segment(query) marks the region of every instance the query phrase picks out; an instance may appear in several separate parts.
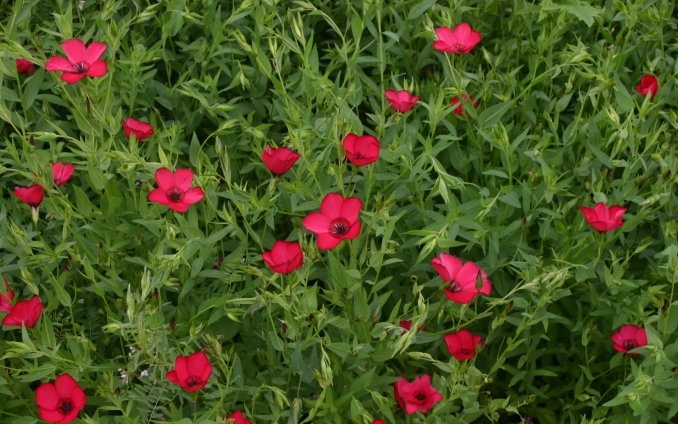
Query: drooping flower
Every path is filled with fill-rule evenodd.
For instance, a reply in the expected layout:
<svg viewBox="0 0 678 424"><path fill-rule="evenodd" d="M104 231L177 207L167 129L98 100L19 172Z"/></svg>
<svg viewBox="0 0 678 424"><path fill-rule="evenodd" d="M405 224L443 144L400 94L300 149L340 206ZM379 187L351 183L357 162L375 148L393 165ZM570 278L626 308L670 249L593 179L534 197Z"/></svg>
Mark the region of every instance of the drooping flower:
<svg viewBox="0 0 678 424"><path fill-rule="evenodd" d="M442 279L442 280L450 283L445 291L445 295L451 300L458 303L469 303L479 294L489 295L491 292L491 284L486 273L473 262L469 261L464 264L460 258L442 252L438 257L432 259L431 263Z"/></svg>
<svg viewBox="0 0 678 424"><path fill-rule="evenodd" d="M636 348L646 346L648 342L647 334L645 328L636 326L631 324L626 324L621 327L619 331L611 335L611 341L612 339L614 349L623 353L630 353L635 355L639 352L628 352Z"/></svg>
<svg viewBox="0 0 678 424"><path fill-rule="evenodd" d="M19 58L15 60L16 67L17 69L17 73L22 74L32 75L34 73L35 67L34 63L29 60L21 58Z"/></svg>
<svg viewBox="0 0 678 424"><path fill-rule="evenodd" d="M649 95L653 97L657 94L659 87L658 79L653 75L643 75L641 78L640 83L637 85L636 90L638 93L644 96L648 96Z"/></svg>
<svg viewBox="0 0 678 424"><path fill-rule="evenodd" d="M457 116L462 116L466 114L463 107L463 103L462 99L467 102L471 104L474 108L477 107L478 100L471 98L468 94L464 93L450 100L450 105L456 106L453 111Z"/></svg>
<svg viewBox="0 0 678 424"><path fill-rule="evenodd" d="M398 112L404 113L412 109L417 102L419 101L419 97L412 95L409 91L405 90L396 91L392 90L385 90L385 95L391 107Z"/></svg>
<svg viewBox="0 0 678 424"><path fill-rule="evenodd" d="M472 29L470 24L464 22L457 25L453 30L445 26L434 29L439 40L434 41L433 46L435 50L459 55L468 53L483 39L480 33Z"/></svg>
<svg viewBox="0 0 678 424"><path fill-rule="evenodd" d="M132 117L129 117L122 121L123 130L126 137L129 138L133 135L137 141L141 141L153 135L154 131L152 125L146 122L140 121Z"/></svg>
<svg viewBox="0 0 678 424"><path fill-rule="evenodd" d="M252 424L245 416L242 412L238 410L228 416L228 419L232 420L232 424Z"/></svg>
<svg viewBox="0 0 678 424"><path fill-rule="evenodd" d="M447 346L448 350L453 357L459 361L465 361L469 360L475 356L477 347L483 343L483 340L481 336L471 334L467 329L462 329L457 332L445 335L444 339Z"/></svg>
<svg viewBox="0 0 678 424"><path fill-rule="evenodd" d="M29 300L22 300L15 303L7 315L2 319L2 326L20 327L24 326L28 328L32 327L36 324L40 317L43 309L43 304L41 301L39 296L35 296Z"/></svg>
<svg viewBox="0 0 678 424"><path fill-rule="evenodd" d="M403 328L405 331L409 331L411 329L413 322L412 320L402 320L400 321L399 322L399 327ZM425 331L426 327L427 326L423 325L417 328L418 331Z"/></svg>
<svg viewBox="0 0 678 424"><path fill-rule="evenodd" d="M175 360L175 368L167 372L166 376L168 380L180 386L187 391L192 392L203 388L207 383L213 368L206 354L202 351L198 351L188 356L178 356Z"/></svg>
<svg viewBox="0 0 678 424"><path fill-rule="evenodd" d="M593 208L582 206L579 207L580 211L584 214L586 220L594 229L600 232L606 232L617 228L623 225L622 217L627 210L627 208L620 206L612 206L608 207L605 203L599 201Z"/></svg>
<svg viewBox="0 0 678 424"><path fill-rule="evenodd" d="M266 145L261 154L261 159L270 172L278 176L282 175L288 171L301 156L297 153L285 147L280 147L276 148Z"/></svg>
<svg viewBox="0 0 678 424"><path fill-rule="evenodd" d="M13 300L15 295L14 291L10 290L8 280L4 279L5 290L5 294L0 293L0 312L10 312L13 307Z"/></svg>
<svg viewBox="0 0 678 424"><path fill-rule="evenodd" d="M350 197L344 198L340 193L328 193L321 202L320 212L313 212L309 214L303 219L302 224L306 229L316 234L318 247L323 250L334 249L342 240L355 238L360 234L361 223L359 220L359 216L362 206L361 200L355 197Z"/></svg>
<svg viewBox="0 0 678 424"><path fill-rule="evenodd" d="M60 186L64 184L69 181L73 174L75 169L73 164L65 164L61 162L57 162L52 165L52 171L53 179L56 185Z"/></svg>
<svg viewBox="0 0 678 424"><path fill-rule="evenodd" d="M38 207L44 198L44 191L43 187L39 184L36 183L26 187L20 186L15 187L13 191L14 195L18 198L23 202L29 205L34 208Z"/></svg>
<svg viewBox="0 0 678 424"><path fill-rule="evenodd" d="M267 266L274 272L282 274L288 274L299 268L303 262L303 253L300 245L296 242L289 242L279 240L274 243L270 251L263 252L261 255Z"/></svg>
<svg viewBox="0 0 678 424"><path fill-rule="evenodd" d="M416 378L411 382L403 378L394 383L394 396L400 407L405 410L406 414L410 415L419 412L426 413L432 408L434 404L442 400L443 396L430 384L430 376L427 374Z"/></svg>
<svg viewBox="0 0 678 424"><path fill-rule="evenodd" d="M199 202L204 196L204 191L199 187L191 187L192 182L195 174L189 169L177 169L174 173L166 168L161 168L156 171L155 176L158 188L152 190L148 196L148 200L154 202L167 206L174 211L183 213L187 211L190 205Z"/></svg>
<svg viewBox="0 0 678 424"><path fill-rule="evenodd" d="M101 77L107 74L107 65L105 61L100 59L107 47L105 44L98 42L92 42L86 47L83 41L78 39L70 39L63 42L61 46L67 57L52 56L47 61L45 65L46 71L53 71L62 72L60 79L70 84L73 84L81 80L84 76L93 77Z"/></svg>
<svg viewBox="0 0 678 424"><path fill-rule="evenodd" d="M346 157L350 162L357 166L363 166L373 163L378 159L380 150L380 144L377 138L371 135L367 135L359 136L350 132L343 140L343 147L345 151Z"/></svg>
<svg viewBox="0 0 678 424"><path fill-rule="evenodd" d="M54 383L43 383L36 389L35 396L35 401L38 407L38 411L41 419L52 423L63 424L69 423L75 419L86 403L86 396L83 390L73 378L68 374L62 374L57 376Z"/></svg>

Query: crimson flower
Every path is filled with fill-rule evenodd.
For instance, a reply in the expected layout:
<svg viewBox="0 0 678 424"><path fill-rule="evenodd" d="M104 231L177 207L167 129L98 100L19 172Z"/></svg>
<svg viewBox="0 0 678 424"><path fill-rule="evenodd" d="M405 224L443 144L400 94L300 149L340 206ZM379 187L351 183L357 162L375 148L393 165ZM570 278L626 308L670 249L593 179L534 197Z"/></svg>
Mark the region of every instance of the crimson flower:
<svg viewBox="0 0 678 424"><path fill-rule="evenodd" d="M137 141L141 141L153 135L154 133L153 127L149 123L140 121L132 117L130 117L122 121L123 129L126 137L129 138L133 135Z"/></svg>
<svg viewBox="0 0 678 424"><path fill-rule="evenodd" d="M401 320L399 323L399 327L403 328L404 330L409 331L411 328L413 322L411 321L413 320ZM426 326L421 326L416 330L420 331L424 331L426 328Z"/></svg>
<svg viewBox="0 0 678 424"><path fill-rule="evenodd" d="M350 162L357 166L364 166L375 162L379 158L380 144L377 138L371 135L367 135L359 136L350 132L343 140L343 147L345 151L346 157Z"/></svg>
<svg viewBox="0 0 678 424"><path fill-rule="evenodd" d="M438 257L431 260L432 265L444 281L450 283L445 291L445 295L452 301L464 304L471 302L477 295L482 294L489 295L491 292L491 284L486 273L473 262L469 261L464 264L461 259L445 253L441 253Z"/></svg>
<svg viewBox="0 0 678 424"><path fill-rule="evenodd" d="M35 296L29 300L18 301L11 309L8 315L6 315L2 321L3 326L22 327L22 325L28 328L32 327L36 324L40 317L43 309L43 304L41 301L39 296Z"/></svg>
<svg viewBox="0 0 678 424"><path fill-rule="evenodd" d="M261 154L261 158L265 165L269 170L272 173L279 176L282 175L288 171L301 156L297 153L285 147L274 148L268 145L267 144Z"/></svg>
<svg viewBox="0 0 678 424"><path fill-rule="evenodd" d="M34 72L34 63L26 59L20 58L19 58L15 60L16 67L19 74L23 74L32 75Z"/></svg>
<svg viewBox="0 0 678 424"><path fill-rule="evenodd" d="M468 94L464 93L459 96L454 98L450 100L450 105L456 106L453 111L456 115L461 116L465 115L465 112L463 108L463 104L462 99L471 104L475 108L478 102L475 98L471 98Z"/></svg>
<svg viewBox="0 0 678 424"><path fill-rule="evenodd" d="M318 247L323 250L334 249L343 239L354 239L360 234L361 223L358 219L362 207L362 203L360 199L353 197L344 198L340 193L328 193L321 202L320 212L313 212L309 214L303 219L302 224L306 229L316 234Z"/></svg>
<svg viewBox="0 0 678 424"><path fill-rule="evenodd" d="M586 220L594 229L600 232L606 232L617 228L623 225L622 217L627 210L627 208L620 206L612 206L608 207L605 203L599 201L593 208L581 206L579 208L584 215Z"/></svg>
<svg viewBox="0 0 678 424"><path fill-rule="evenodd" d="M4 282L6 291L6 294L0 293L0 312L10 312L13 307L12 301L13 301L15 294L13 290L9 290L9 283L5 278Z"/></svg>
<svg viewBox="0 0 678 424"><path fill-rule="evenodd" d="M56 163L52 164L52 171L53 179L56 185L60 186L64 184L69 181L73 174L75 169L73 164L65 164L61 162Z"/></svg>
<svg viewBox="0 0 678 424"><path fill-rule="evenodd" d="M460 23L453 29L444 26L435 29L438 40L434 41L433 46L434 50L461 55L468 53L481 41L482 37L480 33L472 29L469 23Z"/></svg>
<svg viewBox="0 0 678 424"><path fill-rule="evenodd" d="M232 420L232 424L252 424L245 416L242 412L238 410L231 414L227 417L228 419Z"/></svg>
<svg viewBox="0 0 678 424"><path fill-rule="evenodd" d="M394 383L394 395L400 407L405 410L406 414L410 415L419 412L426 413L432 408L434 404L442 400L443 396L430 384L430 375L424 375L416 378L411 382L403 378Z"/></svg>
<svg viewBox="0 0 678 424"><path fill-rule="evenodd" d="M167 206L174 211L183 213L187 211L190 205L199 202L204 196L204 191L199 187L191 187L192 182L195 174L189 169L177 169L174 173L166 168L161 168L156 171L155 176L158 188L152 190L148 196L148 200L154 202Z"/></svg>
<svg viewBox="0 0 678 424"><path fill-rule="evenodd" d="M273 245L270 251L263 252L261 255L267 266L274 272L282 274L287 274L292 272L301 266L303 262L303 253L300 245L296 242L276 241Z"/></svg>
<svg viewBox="0 0 678 424"><path fill-rule="evenodd" d="M392 90L385 90L385 95L388 101L392 108L398 112L404 113L412 109L417 102L419 101L419 97L412 95L409 91L405 90L396 91Z"/></svg>
<svg viewBox="0 0 678 424"><path fill-rule="evenodd" d="M43 187L39 184L36 183L26 187L20 186L15 187L13 191L14 195L18 198L23 202L29 205L34 208L38 207L44 198L44 191Z"/></svg>
<svg viewBox="0 0 678 424"><path fill-rule="evenodd" d="M376 419L372 421L371 424L386 424L383 420L377 419Z"/></svg>
<svg viewBox="0 0 678 424"><path fill-rule="evenodd" d="M633 349L645 346L648 344L647 334L645 328L629 324L626 324L621 327L619 331L611 335L611 341L612 339L614 349L623 353L627 353ZM632 354L637 355L639 352L630 352Z"/></svg>
<svg viewBox="0 0 678 424"><path fill-rule="evenodd" d="M35 396L35 401L38 407L38 411L41 419L50 422L60 424L65 424L75 420L80 411L84 408L86 401L86 396L83 390L73 378L68 374L62 374L57 376L54 383L43 383L36 389Z"/></svg>
<svg viewBox="0 0 678 424"><path fill-rule="evenodd" d="M188 356L178 356L175 360L175 368L167 372L166 376L168 380L180 386L187 391L192 392L203 388L207 383L213 368L206 354L202 351L198 351Z"/></svg>
<svg viewBox="0 0 678 424"><path fill-rule="evenodd" d="M637 85L636 90L638 93L644 96L655 96L659 88L659 84L656 76L652 75L643 75L639 84Z"/></svg>
<svg viewBox="0 0 678 424"><path fill-rule="evenodd" d="M459 361L466 361L474 357L476 353L476 348L484 342L481 336L471 334L467 329L462 329L454 333L445 335L444 339L447 346L448 350L453 357Z"/></svg>
<svg viewBox="0 0 678 424"><path fill-rule="evenodd" d="M45 68L48 71L52 71L63 72L60 78L71 85L81 80L84 76L93 77L103 77L107 72L107 65L105 61L100 59L107 47L105 44L98 42L92 42L86 48L83 41L78 39L70 39L60 44L67 57L52 56L46 61Z"/></svg>

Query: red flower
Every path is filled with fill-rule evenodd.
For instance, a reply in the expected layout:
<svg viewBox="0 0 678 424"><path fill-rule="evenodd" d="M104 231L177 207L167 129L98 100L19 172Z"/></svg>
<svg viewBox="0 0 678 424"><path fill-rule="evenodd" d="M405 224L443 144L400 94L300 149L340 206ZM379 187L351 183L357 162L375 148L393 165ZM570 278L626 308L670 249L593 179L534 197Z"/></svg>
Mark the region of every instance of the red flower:
<svg viewBox="0 0 678 424"><path fill-rule="evenodd" d="M454 333L445 335L444 339L447 346L448 350L453 357L459 361L465 361L475 357L477 346L483 343L482 337L478 335L473 335L465 328Z"/></svg>
<svg viewBox="0 0 678 424"><path fill-rule="evenodd" d="M350 162L357 166L364 166L375 162L379 158L380 144L376 137L369 135L358 136L358 135L350 133L343 139L343 147L345 151L346 157Z"/></svg>
<svg viewBox="0 0 678 424"><path fill-rule="evenodd" d="M73 174L75 169L73 164L66 164L59 162L52 164L52 171L53 179L56 185L60 186L64 184L69 181Z"/></svg>
<svg viewBox="0 0 678 424"><path fill-rule="evenodd" d="M614 349L623 353L627 353L631 350L640 347L646 346L648 343L647 334L645 328L629 324L626 324L621 327L619 331L611 335L611 341L612 339ZM639 352L630 352L630 353L635 355Z"/></svg>
<svg viewBox="0 0 678 424"><path fill-rule="evenodd" d="M42 201L44 197L44 190L42 186L37 183L27 187L17 186L13 191L16 197L20 199L23 202L29 205L34 208L38 207Z"/></svg>
<svg viewBox="0 0 678 424"><path fill-rule="evenodd" d="M15 60L16 67L19 74L25 74L30 75L34 73L34 63L26 59L20 58Z"/></svg>
<svg viewBox="0 0 678 424"><path fill-rule="evenodd" d="M444 281L450 283L448 287L445 291L445 295L452 301L465 304L471 302L477 295L482 294L489 295L491 292L491 284L487 277L487 274L474 263L470 261L465 263L460 259L456 257L442 252L438 257L431 260L432 265Z"/></svg>
<svg viewBox="0 0 678 424"><path fill-rule="evenodd" d="M274 272L282 274L288 274L300 267L303 262L303 253L300 245L296 242L276 241L270 251L263 252L261 255L267 266Z"/></svg>
<svg viewBox="0 0 678 424"><path fill-rule="evenodd" d="M323 250L334 249L343 239L355 239L360 233L361 224L358 219L362 206L360 199L353 197L344 198L340 193L328 193L321 202L320 212L312 212L304 218L302 224L308 230L316 234L318 247Z"/></svg>
<svg viewBox="0 0 678 424"><path fill-rule="evenodd" d="M261 158L265 165L269 170L272 173L276 175L282 175L288 171L301 156L297 153L285 147L274 148L268 145L267 145L261 154Z"/></svg>
<svg viewBox="0 0 678 424"><path fill-rule="evenodd" d="M2 322L4 326L22 327L22 325L28 328L32 327L36 324L40 317L43 309L43 305L39 296L35 296L29 300L18 301L11 309L8 315L5 316Z"/></svg>
<svg viewBox="0 0 678 424"><path fill-rule="evenodd" d="M166 373L167 379L180 386L187 391L192 392L203 388L207 383L213 368L206 354L202 351L198 351L188 356L178 356L175 360L175 368Z"/></svg>
<svg viewBox="0 0 678 424"><path fill-rule="evenodd" d="M68 374L62 374L57 376L54 384L50 383L43 383L36 389L35 396L35 401L38 407L38 411L41 419L53 423L64 424L72 422L84 407L86 402L86 396L83 390L73 378Z"/></svg>
<svg viewBox="0 0 678 424"><path fill-rule="evenodd" d="M15 294L12 290L9 290L9 283L5 278L4 282L6 291L6 294L0 293L0 312L10 312L13 307L12 301L13 301Z"/></svg>
<svg viewBox="0 0 678 424"><path fill-rule="evenodd" d="M159 188L152 190L148 196L148 200L154 202L168 206L172 210L183 213L187 211L190 205L199 202L204 196L204 191L199 187L191 187L194 175L190 169L177 169L174 173L166 168L160 168L155 172L156 181Z"/></svg>
<svg viewBox="0 0 678 424"><path fill-rule="evenodd" d="M244 415L241 411L238 410L228 416L229 417L227 418L232 420L232 424L252 424Z"/></svg>
<svg viewBox="0 0 678 424"><path fill-rule="evenodd" d="M652 75L643 75L640 82L636 88L636 91L640 94L644 96L655 96L659 88L659 84L656 76Z"/></svg>
<svg viewBox="0 0 678 424"><path fill-rule="evenodd" d="M437 402L441 401L444 397L430 384L430 375L425 375L415 378L412 382L408 382L404 377L394 383L394 394L397 401L401 408L405 410L406 414L410 415L418 412L427 413L432 406Z"/></svg>
<svg viewBox="0 0 678 424"><path fill-rule="evenodd" d="M450 105L455 106L454 111L455 115L462 116L466 114L463 108L463 104L462 99L463 99L469 103L475 108L478 102L476 99L469 97L469 94L464 93L459 96L454 98L450 100Z"/></svg>
<svg viewBox="0 0 678 424"><path fill-rule="evenodd" d="M612 206L608 207L605 203L599 202L592 208L581 206L579 208L584 215L589 224L596 230L600 232L607 232L623 225L622 215L627 211L627 208L620 206Z"/></svg>
<svg viewBox="0 0 678 424"><path fill-rule="evenodd" d="M413 322L411 321L413 320L401 320L399 323L399 327L403 328L404 330L409 331L411 328ZM426 328L426 326L421 326L416 330L420 331L424 331Z"/></svg>
<svg viewBox="0 0 678 424"><path fill-rule="evenodd" d="M412 95L409 91L405 90L398 91L390 90L385 90L385 94L388 101L392 108L398 112L404 113L412 109L417 102L419 101L419 97Z"/></svg>
<svg viewBox="0 0 678 424"><path fill-rule="evenodd" d="M372 421L371 424L386 424L383 420L377 419L376 419Z"/></svg>
<svg viewBox="0 0 678 424"><path fill-rule="evenodd" d="M482 37L480 33L472 29L468 23L460 23L453 29L444 26L435 29L438 40L434 41L433 48L439 51L456 54L465 54L469 52L481 41Z"/></svg>
<svg viewBox="0 0 678 424"><path fill-rule="evenodd" d="M81 80L84 76L93 77L103 77L107 72L107 65L105 61L99 59L108 47L104 44L99 42L92 42L87 48L82 40L76 39L70 39L60 44L67 57L52 56L48 59L45 65L46 71L54 71L63 72L60 78L69 84L73 84Z"/></svg>
<svg viewBox="0 0 678 424"><path fill-rule="evenodd" d="M153 135L154 133L153 127L149 123L140 121L132 117L130 117L122 121L123 129L126 137L129 138L133 135L137 141L141 141Z"/></svg>

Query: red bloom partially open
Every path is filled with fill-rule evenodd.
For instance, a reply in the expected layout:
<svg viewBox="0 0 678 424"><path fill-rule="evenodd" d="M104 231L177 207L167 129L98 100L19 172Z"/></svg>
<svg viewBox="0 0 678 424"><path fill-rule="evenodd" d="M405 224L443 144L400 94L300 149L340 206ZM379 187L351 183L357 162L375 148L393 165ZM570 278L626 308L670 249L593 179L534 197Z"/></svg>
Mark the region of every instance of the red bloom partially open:
<svg viewBox="0 0 678 424"><path fill-rule="evenodd" d="M612 339L614 349L620 352L625 353L638 354L638 352L628 352L639 347L647 346L648 342L647 334L645 328L636 326L631 324L626 324L621 327L619 331L611 335L611 341Z"/></svg>
<svg viewBox="0 0 678 424"><path fill-rule="evenodd" d="M444 339L447 346L448 350L453 357L459 361L467 361L475 356L477 347L482 344L483 340L481 336L471 334L467 329L462 329L457 332L445 335Z"/></svg>
<svg viewBox="0 0 678 424"><path fill-rule="evenodd" d="M150 192L147 200L165 205L175 211L183 213L187 211L190 205L199 202L204 196L204 191L199 187L191 187L194 176L194 173L189 169L177 169L174 173L166 168L160 168L155 172L156 182L158 187Z"/></svg>
<svg viewBox="0 0 678 424"><path fill-rule="evenodd" d="M450 100L450 105L456 106L453 111L457 116L462 116L466 114L463 107L463 103L462 98L466 102L471 104L475 108L478 102L475 98L471 98L468 94L464 93L459 96L454 98Z"/></svg>
<svg viewBox="0 0 678 424"><path fill-rule="evenodd" d="M187 391L191 392L196 391L204 387L207 383L213 368L206 354L202 351L198 351L188 356L178 356L175 360L175 368L167 372L166 376L168 380L180 386Z"/></svg>
<svg viewBox="0 0 678 424"><path fill-rule="evenodd" d="M404 330L408 331L410 330L413 323L412 320L402 320L400 321L399 322L399 327L403 328ZM426 327L427 326L423 325L419 327L418 327L417 331L425 331Z"/></svg>
<svg viewBox="0 0 678 424"><path fill-rule="evenodd" d="M301 156L297 153L285 147L274 148L268 145L267 145L261 153L261 158L265 165L269 170L272 173L276 175L282 175L288 171Z"/></svg>
<svg viewBox="0 0 678 424"><path fill-rule="evenodd" d="M107 65L105 61L100 59L107 47L105 44L98 42L92 42L86 47L83 41L78 39L70 39L60 44L67 57L52 56L46 61L45 68L48 71L53 71L62 72L61 79L69 84L73 84L81 80L84 76L93 77L103 77L107 72Z"/></svg>
<svg viewBox="0 0 678 424"><path fill-rule="evenodd" d="M394 396L400 407L405 410L406 414L410 415L419 412L426 413L432 408L434 404L442 400L443 396L430 384L430 375L424 375L416 378L411 382L403 378L394 383Z"/></svg>
<svg viewBox="0 0 678 424"><path fill-rule="evenodd" d="M385 95L388 101L392 108L398 112L404 113L412 109L417 102L419 101L419 97L412 95L409 91L405 90L396 91L392 90L385 90Z"/></svg>
<svg viewBox="0 0 678 424"><path fill-rule="evenodd" d="M232 424L252 424L245 416L242 412L238 410L228 416L228 419L232 420Z"/></svg>
<svg viewBox="0 0 678 424"><path fill-rule="evenodd" d="M19 301L10 309L9 314L4 317L2 321L2 326L22 327L22 325L28 328L32 327L36 324L40 317L43 309L43 305L39 296L35 296L29 300L25 300Z"/></svg>
<svg viewBox="0 0 678 424"><path fill-rule="evenodd" d="M622 217L627 210L627 208L620 206L612 206L608 207L605 203L599 201L593 208L581 206L579 208L584 215L588 223L596 230L600 232L606 232L617 228L623 225Z"/></svg>
<svg viewBox="0 0 678 424"><path fill-rule="evenodd" d="M302 224L306 229L316 234L318 247L323 250L331 249L337 246L342 240L355 238L360 234L361 223L358 218L362 207L362 203L360 199L353 197L344 198L340 193L328 193L321 202L320 212L313 212L309 214L303 219Z"/></svg>
<svg viewBox="0 0 678 424"><path fill-rule="evenodd" d="M130 117L122 121L123 129L126 137L129 138L133 135L137 141L141 141L153 135L154 131L153 127L149 123L138 120L132 117Z"/></svg>
<svg viewBox="0 0 678 424"><path fill-rule="evenodd" d="M52 171L53 179L56 185L60 186L64 184L69 181L73 174L75 169L73 164L65 164L61 162L56 163L52 164Z"/></svg>
<svg viewBox="0 0 678 424"><path fill-rule="evenodd" d="M13 307L13 301L15 294L13 290L9 290L9 283L5 278L4 283L6 289L5 294L0 293L0 312L10 312Z"/></svg>
<svg viewBox="0 0 678 424"><path fill-rule="evenodd" d="M371 135L366 135L360 136L351 133L346 135L343 141L343 147L345 151L346 157L350 162L357 166L363 166L373 163L378 159L380 150L380 144L377 138Z"/></svg>
<svg viewBox="0 0 678 424"><path fill-rule="evenodd" d="M644 96L655 96L659 88L659 84L656 76L652 75L643 75L639 84L637 85L636 90L638 93Z"/></svg>
<svg viewBox="0 0 678 424"><path fill-rule="evenodd" d="M16 67L19 74L25 74L30 75L34 73L34 63L26 59L20 58L19 58L15 60Z"/></svg>
<svg viewBox="0 0 678 424"><path fill-rule="evenodd" d="M15 187L13 191L14 195L18 198L23 202L29 205L34 208L38 207L44 198L44 191L43 187L39 184L36 183L26 187L20 186Z"/></svg>
<svg viewBox="0 0 678 424"><path fill-rule="evenodd" d="M472 29L470 24L466 23L459 23L453 30L445 26L434 29L439 40L434 41L433 48L439 51L455 54L465 54L471 51L483 38L480 33Z"/></svg>
<svg viewBox="0 0 678 424"><path fill-rule="evenodd" d="M464 264L460 258L442 252L438 257L431 260L432 265L444 281L450 283L445 291L445 295L452 301L465 304L471 302L477 295L482 294L489 295L491 292L491 284L486 273L473 262L469 261Z"/></svg>
<svg viewBox="0 0 678 424"><path fill-rule="evenodd" d="M60 424L65 424L75 420L80 411L84 408L86 401L86 396L83 390L73 378L68 374L62 374L57 376L54 383L43 383L36 389L35 396L35 401L38 407L38 411L41 419L50 422Z"/></svg>
<svg viewBox="0 0 678 424"><path fill-rule="evenodd" d="M274 272L282 274L287 274L292 272L301 266L303 262L303 253L300 245L296 242L289 242L279 240L274 243L270 251L263 252L261 255L267 266Z"/></svg>

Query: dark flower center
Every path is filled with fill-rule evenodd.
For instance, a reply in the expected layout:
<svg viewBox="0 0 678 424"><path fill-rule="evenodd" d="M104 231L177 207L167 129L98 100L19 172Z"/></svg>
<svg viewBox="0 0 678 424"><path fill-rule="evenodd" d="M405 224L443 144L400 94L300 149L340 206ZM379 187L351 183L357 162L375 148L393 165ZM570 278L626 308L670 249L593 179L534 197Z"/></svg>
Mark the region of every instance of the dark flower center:
<svg viewBox="0 0 678 424"><path fill-rule="evenodd" d="M179 202L183 199L184 195L183 191L182 191L176 187L171 187L167 192L167 196L171 202Z"/></svg>
<svg viewBox="0 0 678 424"><path fill-rule="evenodd" d="M341 218L337 218L330 223L329 230L330 234L335 237L340 238L347 233L350 229L350 224L347 219Z"/></svg>
<svg viewBox="0 0 678 424"><path fill-rule="evenodd" d="M462 355L467 356L470 354L470 350L466 348L461 348L457 350L457 353Z"/></svg>
<svg viewBox="0 0 678 424"><path fill-rule="evenodd" d="M451 292L452 293L456 293L454 294L461 292L463 289L455 282L451 282L447 290Z"/></svg>
<svg viewBox="0 0 678 424"><path fill-rule="evenodd" d="M186 382L186 384L188 387L192 387L200 384L201 382L201 380L199 378L191 376Z"/></svg>
<svg viewBox="0 0 678 424"><path fill-rule="evenodd" d="M637 347L637 345L635 341L631 340L625 340L623 344L624 349L629 350L631 350Z"/></svg>
<svg viewBox="0 0 678 424"><path fill-rule="evenodd" d="M459 44L455 45L454 44L453 49L458 53L464 53L466 49L467 48L463 45Z"/></svg>
<svg viewBox="0 0 678 424"><path fill-rule="evenodd" d="M89 65L88 63L83 61L73 65L73 71L76 73L86 73L89 69Z"/></svg>
<svg viewBox="0 0 678 424"><path fill-rule="evenodd" d="M63 414L67 414L71 412L73 409L73 404L71 400L69 399L61 399L60 402L57 407L57 410Z"/></svg>
<svg viewBox="0 0 678 424"><path fill-rule="evenodd" d="M419 391L415 393L414 396L418 401L422 402L426 401L427 397L426 393L422 392L423 391Z"/></svg>

